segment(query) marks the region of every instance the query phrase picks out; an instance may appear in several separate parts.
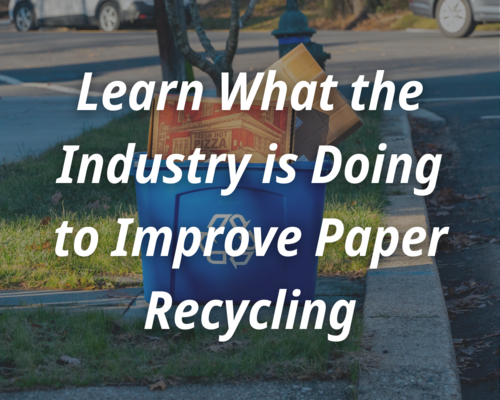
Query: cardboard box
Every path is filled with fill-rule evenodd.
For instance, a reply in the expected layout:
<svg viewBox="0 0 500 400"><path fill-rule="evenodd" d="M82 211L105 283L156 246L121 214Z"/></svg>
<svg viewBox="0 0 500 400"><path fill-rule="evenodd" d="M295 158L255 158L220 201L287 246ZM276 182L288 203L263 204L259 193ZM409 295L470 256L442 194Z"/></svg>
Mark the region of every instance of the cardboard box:
<svg viewBox="0 0 500 400"><path fill-rule="evenodd" d="M276 110L275 105L271 105L268 111L261 110L261 103L256 101L249 111L242 111L236 102L230 111L222 111L220 98L203 98L199 110L192 110L192 97L188 97L184 111L177 111L178 96L168 96L164 110L156 110L157 96L155 96L152 106L148 147L148 158L152 158L156 154L161 154L165 158L172 154L182 154L187 158L196 148L200 148L202 153L207 155L208 160L211 154L235 154L237 163L241 161L244 154L252 154L251 163L265 163L269 153L276 153L277 159L284 154L293 153L294 142L293 133L294 112L288 102L282 110ZM278 143L278 149L274 152L269 151L270 143Z"/></svg>
<svg viewBox="0 0 500 400"><path fill-rule="evenodd" d="M358 115L352 109L347 101L335 87L330 90L329 103L334 105L333 111L323 111L320 107L320 101L322 93L321 83L326 80L327 76L308 51L304 45L302 43L267 69L265 75L255 99L261 101L263 98L268 70L276 70L275 80L284 81L288 88L287 92L289 101L293 89L298 82L303 81L311 82L318 81L314 100L313 109L308 111L296 111L294 153L299 156L304 155L310 160L316 160L318 145L337 145L362 126L362 122ZM272 100L276 101L278 97L278 90L274 90ZM301 93L300 98L301 103L305 101L305 94ZM249 91L254 81L248 84Z"/></svg>

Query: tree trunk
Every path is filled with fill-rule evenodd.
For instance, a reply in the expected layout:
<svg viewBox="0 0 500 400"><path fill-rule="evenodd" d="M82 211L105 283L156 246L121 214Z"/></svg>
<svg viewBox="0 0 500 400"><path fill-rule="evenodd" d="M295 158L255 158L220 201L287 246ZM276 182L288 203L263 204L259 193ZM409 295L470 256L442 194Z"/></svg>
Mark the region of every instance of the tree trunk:
<svg viewBox="0 0 500 400"><path fill-rule="evenodd" d="M171 28L166 12L165 4L163 0L154 0L154 9L160 57L163 81L177 81L181 82L187 80L185 61L184 57L178 49ZM178 7L180 15L184 16L184 10L182 6L182 0L176 2L181 4L181 9ZM180 17L180 21L185 30L185 19Z"/></svg>
<svg viewBox="0 0 500 400"><path fill-rule="evenodd" d="M189 62L209 75L215 84L218 96L221 94L221 72L229 72L229 85L231 90L234 84L233 79L233 61L237 48L240 28L249 19L258 0L251 0L249 7L242 20L240 20L239 13L240 0L231 0L231 14L228 39L223 54L215 50L205 32L202 19L199 12L196 0L189 0L191 16L199 39L206 53L212 59L212 63L206 58L193 50L190 45L185 27L185 18L184 9L180 14L178 4L180 0L164 0L165 8L175 41L180 51Z"/></svg>

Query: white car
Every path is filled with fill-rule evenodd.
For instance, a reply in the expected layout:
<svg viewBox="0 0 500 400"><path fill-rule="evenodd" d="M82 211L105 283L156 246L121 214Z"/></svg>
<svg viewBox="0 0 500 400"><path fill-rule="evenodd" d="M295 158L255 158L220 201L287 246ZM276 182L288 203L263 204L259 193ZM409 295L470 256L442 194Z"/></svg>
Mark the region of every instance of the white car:
<svg viewBox="0 0 500 400"><path fill-rule="evenodd" d="M500 4L499 0L409 0L409 6L411 11L416 15L436 19L439 28L444 35L457 38L469 36L474 30L477 24L482 23L495 23L500 22Z"/></svg>
<svg viewBox="0 0 500 400"><path fill-rule="evenodd" d="M101 29L108 32L118 29L122 22L130 22L153 19L154 0L35 0L9 0L9 17L19 31L26 32L44 26L88 27L97 26Z"/></svg>

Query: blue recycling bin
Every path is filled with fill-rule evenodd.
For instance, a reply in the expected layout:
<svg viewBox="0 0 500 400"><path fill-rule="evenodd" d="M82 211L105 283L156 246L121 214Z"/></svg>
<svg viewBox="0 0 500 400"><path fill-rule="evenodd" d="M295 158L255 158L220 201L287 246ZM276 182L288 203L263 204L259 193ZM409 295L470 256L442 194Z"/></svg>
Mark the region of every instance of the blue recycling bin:
<svg viewBox="0 0 500 400"><path fill-rule="evenodd" d="M190 162L176 163L183 171L183 178L176 184L163 184L163 176L172 177L173 173L164 165L160 168L157 183L142 184L135 182L140 227L170 228L173 235L169 255L162 257L163 234L157 240L154 256L145 256L150 236L145 235L141 248L145 300L149 302L153 291L167 291L172 297L175 304L187 299L193 299L202 304L214 299L231 300L237 303L247 299L253 302L264 299L276 302L279 289L288 289L286 303L295 298L301 302L314 299L318 259L315 255L323 214L326 184L311 184L315 162L297 162L292 165L296 172L295 180L288 184L277 184L275 176L286 176L276 162L270 184L262 184L265 164L248 164L238 186L230 196L221 196L221 189L226 189L230 182L228 164L218 164L212 185L204 183L209 163L198 163L197 176L201 178L201 184L191 184L187 178ZM272 226L279 228L265 256L256 256L252 234L246 253L235 259L224 253L224 239L229 229L236 226L244 226L252 233L254 227L261 227L263 241ZM202 244L193 257L183 257L179 269L172 269L177 235L181 227L198 227L202 233ZM297 256L284 257L278 253L277 244L279 235L286 227L298 227L302 233L300 241L288 247L289 251L297 248ZM221 226L226 227L224 236L218 236L210 257L203 256L204 234L211 227L217 228ZM135 175L139 155L145 153L136 153L130 175ZM333 164L326 160L323 165L323 175L331 170ZM147 176L153 165L153 160L147 160L144 176ZM292 297L293 289L301 289L301 294L299 298ZM190 242L186 241L186 249L191 246L192 238L189 234ZM238 248L237 235L233 247Z"/></svg>

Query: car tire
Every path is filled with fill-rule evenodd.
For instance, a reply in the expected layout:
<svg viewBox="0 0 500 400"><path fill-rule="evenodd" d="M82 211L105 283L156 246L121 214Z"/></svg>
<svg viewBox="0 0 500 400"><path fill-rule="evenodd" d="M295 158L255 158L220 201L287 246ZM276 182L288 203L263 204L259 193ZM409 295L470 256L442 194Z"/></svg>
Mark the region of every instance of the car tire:
<svg viewBox="0 0 500 400"><path fill-rule="evenodd" d="M20 3L16 8L14 12L14 23L17 30L21 32L25 32L37 29L37 23L35 14L32 6L28 3Z"/></svg>
<svg viewBox="0 0 500 400"><path fill-rule="evenodd" d="M100 29L107 32L111 32L119 29L120 23L120 14L118 6L111 2L106 2L100 7L99 12L97 17L98 25Z"/></svg>
<svg viewBox="0 0 500 400"><path fill-rule="evenodd" d="M472 13L472 9L468 0L439 0L436 9L436 20L440 30L446 36L454 38L467 37L473 32L476 26Z"/></svg>

